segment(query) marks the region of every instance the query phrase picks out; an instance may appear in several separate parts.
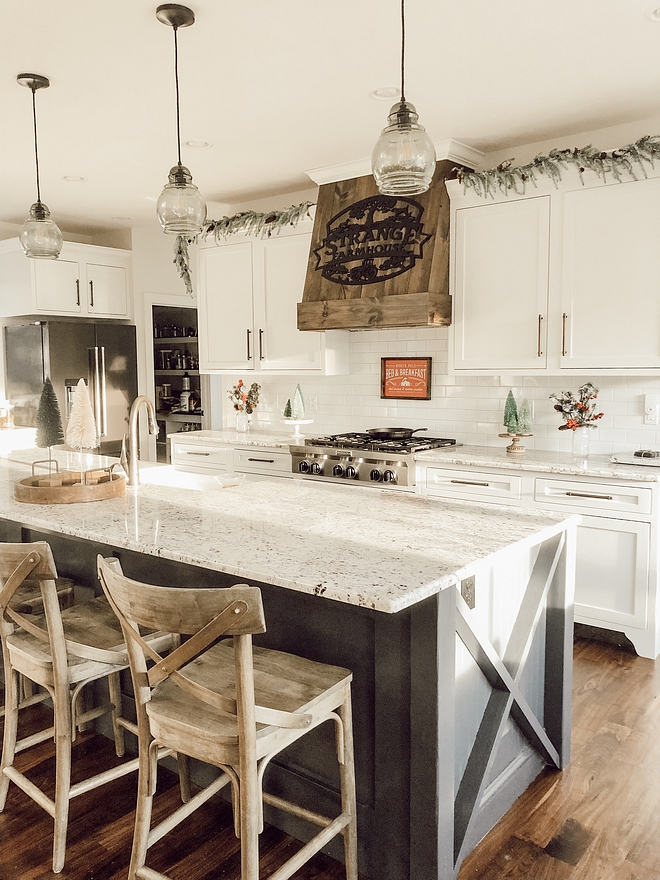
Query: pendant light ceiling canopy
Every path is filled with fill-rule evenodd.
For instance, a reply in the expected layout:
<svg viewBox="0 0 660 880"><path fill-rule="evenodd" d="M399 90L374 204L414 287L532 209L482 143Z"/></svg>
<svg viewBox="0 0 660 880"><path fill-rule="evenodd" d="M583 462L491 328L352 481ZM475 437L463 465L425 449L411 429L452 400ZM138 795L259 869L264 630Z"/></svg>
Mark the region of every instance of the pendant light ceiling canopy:
<svg viewBox="0 0 660 880"><path fill-rule="evenodd" d="M372 171L380 192L387 195L412 195L424 192L429 189L436 165L435 148L424 128L418 124L418 115L414 106L405 99L404 79L405 69L405 0L401 0L401 96L399 101L391 107L387 126L383 131L372 152Z"/></svg>
<svg viewBox="0 0 660 880"><path fill-rule="evenodd" d="M63 241L61 232L57 225L50 218L50 212L47 206L41 202L37 136L36 102L35 94L38 89L49 87L50 83L48 78L39 74L25 73L17 75L17 82L32 91L33 122L36 177L37 200L30 209L28 218L22 226L19 237L23 250L28 257L39 259L57 259L61 251Z"/></svg>
<svg viewBox="0 0 660 880"><path fill-rule="evenodd" d="M178 67L178 45L177 34L179 28L191 26L195 21L194 13L187 7L177 4L164 4L157 7L156 14L159 21L173 28L174 36L174 44L176 108L177 149L178 163L170 169L168 181L160 195L157 204L157 214L164 232L177 235L196 235L201 232L206 219L206 205L198 189L192 182L192 176L188 168L181 163L180 111Z"/></svg>

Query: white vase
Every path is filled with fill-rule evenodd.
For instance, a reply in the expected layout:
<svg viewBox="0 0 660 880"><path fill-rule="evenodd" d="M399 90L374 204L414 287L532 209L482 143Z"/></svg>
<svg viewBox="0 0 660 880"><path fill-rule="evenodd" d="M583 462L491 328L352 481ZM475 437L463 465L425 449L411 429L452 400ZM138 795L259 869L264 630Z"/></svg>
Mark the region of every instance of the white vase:
<svg viewBox="0 0 660 880"><path fill-rule="evenodd" d="M590 428L583 426L575 429L572 433L572 453L574 457L585 458L589 456Z"/></svg>
<svg viewBox="0 0 660 880"><path fill-rule="evenodd" d="M248 414L243 410L238 410L236 413L236 432L244 433L248 431L249 425Z"/></svg>

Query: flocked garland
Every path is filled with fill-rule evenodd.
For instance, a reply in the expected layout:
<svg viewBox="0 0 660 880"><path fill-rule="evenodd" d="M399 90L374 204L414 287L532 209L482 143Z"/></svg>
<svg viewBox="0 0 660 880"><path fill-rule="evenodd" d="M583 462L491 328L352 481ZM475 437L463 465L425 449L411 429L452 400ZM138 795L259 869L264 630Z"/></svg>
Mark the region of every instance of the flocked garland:
<svg viewBox="0 0 660 880"><path fill-rule="evenodd" d="M203 240L212 235L217 243L231 235L241 232L248 235L268 237L274 232L278 233L285 226L295 226L304 218L310 216L309 210L315 203L307 201L298 205L294 205L284 210L259 213L252 211L239 212L233 216L207 222L200 235ZM174 262L188 294L192 297L193 291L189 262L188 245L196 242L197 238L179 235L176 239L174 251L175 255Z"/></svg>
<svg viewBox="0 0 660 880"><path fill-rule="evenodd" d="M512 160L504 161L495 168L484 171L472 171L456 168L456 176L466 189L470 187L483 197L494 196L497 192L523 194L529 182L535 185L540 174L550 177L556 186L561 179L562 171L570 166L576 167L580 173L580 180L586 170L595 172L604 182L609 174L619 183L626 174L636 179L636 169L646 177L646 166L653 167L656 159L660 156L660 137L647 135L632 144L610 151L600 151L591 146L562 150L554 149L546 156L539 155L526 165L512 166Z"/></svg>

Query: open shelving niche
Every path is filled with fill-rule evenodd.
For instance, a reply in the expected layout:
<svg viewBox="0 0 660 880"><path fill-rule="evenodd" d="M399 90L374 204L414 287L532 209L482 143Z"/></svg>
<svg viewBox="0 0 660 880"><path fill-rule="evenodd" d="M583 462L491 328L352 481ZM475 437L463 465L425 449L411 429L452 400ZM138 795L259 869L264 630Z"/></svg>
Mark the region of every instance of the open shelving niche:
<svg viewBox="0 0 660 880"><path fill-rule="evenodd" d="M204 379L199 373L198 336L198 317L196 308L153 304L151 308L151 320L153 339L153 356L151 360L154 384L154 401L156 405L159 432L156 438L156 461L169 463L171 459L169 439L172 434L201 430L205 425L205 400L208 395ZM199 406L189 412L180 412L174 407L172 411L162 403L164 385L171 385L170 397L179 397L182 390L182 380L186 372L189 376L191 396L199 401ZM169 363L165 353L169 353Z"/></svg>

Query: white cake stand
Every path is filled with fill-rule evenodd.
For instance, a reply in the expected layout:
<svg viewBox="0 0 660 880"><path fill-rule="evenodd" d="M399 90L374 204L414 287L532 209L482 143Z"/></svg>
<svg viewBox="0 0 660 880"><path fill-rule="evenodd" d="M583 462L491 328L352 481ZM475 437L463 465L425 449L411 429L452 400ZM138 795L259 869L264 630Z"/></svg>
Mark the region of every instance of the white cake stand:
<svg viewBox="0 0 660 880"><path fill-rule="evenodd" d="M300 426L310 424L313 422L313 419L303 419L285 418L281 420L285 424L294 426L294 432L292 436L296 437L301 436L300 430Z"/></svg>

